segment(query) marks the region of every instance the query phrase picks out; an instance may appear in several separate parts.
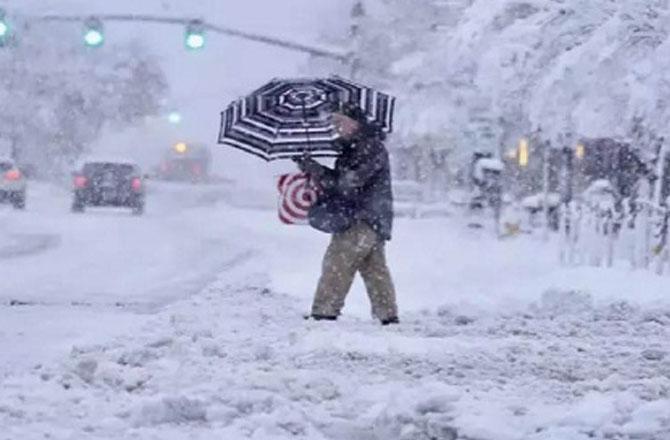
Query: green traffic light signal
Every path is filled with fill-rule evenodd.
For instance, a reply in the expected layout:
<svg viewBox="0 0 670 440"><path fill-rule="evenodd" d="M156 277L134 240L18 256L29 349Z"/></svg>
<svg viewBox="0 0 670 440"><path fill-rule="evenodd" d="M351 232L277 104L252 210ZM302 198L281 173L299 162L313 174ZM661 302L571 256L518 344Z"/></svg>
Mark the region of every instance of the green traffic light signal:
<svg viewBox="0 0 670 440"><path fill-rule="evenodd" d="M187 49L192 50L198 50L203 48L205 44L204 28L202 22L199 20L194 20L189 22L186 28L185 35L185 45Z"/></svg>
<svg viewBox="0 0 670 440"><path fill-rule="evenodd" d="M186 38L186 44L189 49L199 49L203 47L204 45L204 39L203 35L199 34L189 34Z"/></svg>
<svg viewBox="0 0 670 440"><path fill-rule="evenodd" d="M0 8L0 45L4 45L9 37L11 30L9 24L6 19L6 14L4 10Z"/></svg>
<svg viewBox="0 0 670 440"><path fill-rule="evenodd" d="M85 44L90 47L96 47L101 45L104 41L104 36L99 31L95 30L90 30L85 33L84 38Z"/></svg>
<svg viewBox="0 0 670 440"><path fill-rule="evenodd" d="M85 45L89 47L97 47L101 46L104 42L104 32L103 25L101 21L95 18L91 18L86 21L85 25L84 36L83 36Z"/></svg>
<svg viewBox="0 0 670 440"><path fill-rule="evenodd" d="M181 123L182 119L182 115L177 111L173 111L168 114L168 121L172 124L176 124L174 125Z"/></svg>

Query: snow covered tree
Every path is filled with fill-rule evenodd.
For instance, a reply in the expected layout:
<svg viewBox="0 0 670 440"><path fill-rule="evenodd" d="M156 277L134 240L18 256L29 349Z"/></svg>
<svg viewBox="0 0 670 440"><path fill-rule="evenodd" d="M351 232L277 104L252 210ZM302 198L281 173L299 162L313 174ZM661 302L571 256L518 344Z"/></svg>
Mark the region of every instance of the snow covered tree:
<svg viewBox="0 0 670 440"><path fill-rule="evenodd" d="M521 136L542 127L544 135L554 148L563 148L583 137L613 137L629 139L632 116L642 115L648 126L667 138L670 114L665 91L670 92L670 42L668 38L669 3L664 0L612 1L608 0L429 0L418 2L410 0L369 0L362 3L366 14L357 18L358 33L354 38L342 33L340 42L355 51L353 58L360 60L356 72L359 80L384 89L398 96L398 127L400 142L427 134L439 134L456 149L456 157L467 158L471 150L488 149L498 152L515 144Z"/></svg>
<svg viewBox="0 0 670 440"><path fill-rule="evenodd" d="M0 141L14 158L25 166L30 165L45 174L62 172L74 160L81 155L100 134L105 125L121 128L158 112L167 87L164 75L156 60L141 45L135 44L91 49L83 46L76 28L71 25L55 24L35 26L25 23L20 30L20 38L11 46L0 50Z"/></svg>

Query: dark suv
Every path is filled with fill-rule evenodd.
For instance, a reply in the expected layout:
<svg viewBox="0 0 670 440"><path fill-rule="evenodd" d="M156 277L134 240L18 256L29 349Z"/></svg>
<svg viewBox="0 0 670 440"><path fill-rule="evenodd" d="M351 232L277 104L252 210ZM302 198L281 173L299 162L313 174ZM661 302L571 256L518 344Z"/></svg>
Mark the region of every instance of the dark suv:
<svg viewBox="0 0 670 440"><path fill-rule="evenodd" d="M72 212L83 212L86 206L99 206L130 207L134 215L140 215L144 212L145 198L145 186L144 179L139 168L136 164L127 162L97 161L91 161L83 164L73 175L74 196L72 206Z"/></svg>

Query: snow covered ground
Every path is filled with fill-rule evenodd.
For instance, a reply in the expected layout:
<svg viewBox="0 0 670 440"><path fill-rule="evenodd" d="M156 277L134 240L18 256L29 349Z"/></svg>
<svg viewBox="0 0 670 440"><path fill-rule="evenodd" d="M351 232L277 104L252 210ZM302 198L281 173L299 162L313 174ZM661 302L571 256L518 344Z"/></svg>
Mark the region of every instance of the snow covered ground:
<svg viewBox="0 0 670 440"><path fill-rule="evenodd" d="M558 267L556 248L531 237L496 242L486 231L467 229L467 218L399 219L388 253L399 296L402 324L384 328L371 319L362 283L356 282L341 320L332 324L304 321L301 317L308 309L328 236L306 228L282 226L260 198L241 195L234 183L209 186L171 185L152 182L146 217L135 218L120 210L92 210L79 217L68 213L68 193L54 186L33 185L29 210L22 214L0 207L0 354L0 439L192 439L231 438L278 439L399 439L542 440L627 439L665 440L670 438L670 299L667 278L623 270Z"/></svg>

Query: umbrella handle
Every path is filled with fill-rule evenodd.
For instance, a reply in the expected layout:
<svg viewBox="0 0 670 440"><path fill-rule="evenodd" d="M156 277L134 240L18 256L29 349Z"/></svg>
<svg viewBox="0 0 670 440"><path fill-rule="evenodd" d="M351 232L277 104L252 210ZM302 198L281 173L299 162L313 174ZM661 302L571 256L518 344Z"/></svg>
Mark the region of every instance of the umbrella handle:
<svg viewBox="0 0 670 440"><path fill-rule="evenodd" d="M304 95L301 99L302 103L303 123L305 130L305 134L307 142L307 150L303 153L303 157L307 159L311 157L311 141L309 132L309 128L307 123L306 106L305 98Z"/></svg>

